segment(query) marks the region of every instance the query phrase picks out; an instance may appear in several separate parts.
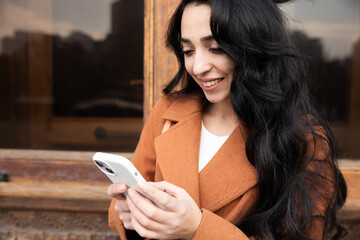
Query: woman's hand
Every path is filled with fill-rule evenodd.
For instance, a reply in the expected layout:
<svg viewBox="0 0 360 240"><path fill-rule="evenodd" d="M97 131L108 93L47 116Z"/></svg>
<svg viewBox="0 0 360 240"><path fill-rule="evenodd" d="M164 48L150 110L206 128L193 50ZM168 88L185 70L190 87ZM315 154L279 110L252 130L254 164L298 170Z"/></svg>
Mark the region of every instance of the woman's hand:
<svg viewBox="0 0 360 240"><path fill-rule="evenodd" d="M125 184L120 183L116 183L111 185L110 185L108 189L108 195L116 199L115 208L114 206L115 210L119 215L119 219L123 222L124 227L127 229L134 230L134 229L131 222L131 214L127 202L126 204L126 199L124 194L128 189L127 185Z"/></svg>
<svg viewBox="0 0 360 240"><path fill-rule="evenodd" d="M176 239L180 238L191 239L197 230L202 218L202 213L195 202L185 190L167 182L156 182L158 183L148 182L150 183L139 184L139 188L149 197L163 206L165 210L162 209L153 204L150 200L141 195L133 189L128 190L127 204L131 212L131 224L141 237L153 239Z"/></svg>

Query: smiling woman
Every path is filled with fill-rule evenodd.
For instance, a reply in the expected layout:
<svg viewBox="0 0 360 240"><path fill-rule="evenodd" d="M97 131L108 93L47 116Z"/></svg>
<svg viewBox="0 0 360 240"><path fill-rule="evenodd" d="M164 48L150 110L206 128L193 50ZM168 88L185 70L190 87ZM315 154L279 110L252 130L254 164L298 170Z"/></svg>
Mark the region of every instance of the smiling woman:
<svg viewBox="0 0 360 240"><path fill-rule="evenodd" d="M178 72L164 88L164 97L157 103L145 125L132 162L150 183L139 185L139 189L166 209L160 209L138 193L122 183L113 183L108 190L109 195L114 198L109 209L109 226L124 239L135 230L140 236L151 239L310 239L325 239L333 234L333 239L341 239L346 232L336 219L336 212L344 204L347 194L345 181L336 164L337 151L334 137L328 126L315 109L309 95L304 66L285 23L283 14L275 3L269 0L236 1L230 0L182 0L175 11L168 26L167 45L176 55L178 62ZM211 149L219 149L212 155L201 154Z"/></svg>
<svg viewBox="0 0 360 240"><path fill-rule="evenodd" d="M119 239L106 226L108 198L106 194L107 180L92 172L91 151L125 151L130 159L135 148L144 120L148 119L142 139L133 159L134 164L147 166L140 172L150 180L165 180L172 183L152 185L163 191L159 196L166 196L165 188L178 199L166 198L182 210L184 206L197 209L183 190L184 188L202 211L203 216L196 238L209 239L224 239L229 227L243 239L277 227L281 228L289 222L275 221L277 225L266 224L266 217L273 218L271 208L264 216L261 211L270 206L279 196L286 201L286 195L277 194L270 178L259 185L256 167L265 169L264 178L279 171L258 160L274 156L262 150L288 141L273 128L266 127L288 111L279 97L277 85L270 81L259 81L283 64L274 64L265 75L257 75L268 59L254 45L260 44L273 57L281 41L268 45L266 35L259 34L253 39L248 39L254 31L250 28L236 39L236 43L246 43L244 48L232 48L231 38L221 38L238 32L229 28L257 16L253 10L248 18L227 22L241 10L235 4L247 2L252 9L272 1L268 0L209 0L217 10L210 14L211 25L206 25L207 33L196 32L193 37L180 28L181 20L169 27L168 45L175 55L165 48L164 37L171 15L182 0L0 0L0 171L7 182L0 182L0 239L33 238L71 239L96 233L96 239ZM360 0L310 0L306 1L291 1L276 5L283 11L290 36L309 65L306 78L311 80L310 93L319 104L318 108L339 141L340 163L349 187L347 203L338 216L349 232L347 239L359 239L359 166L360 152L358 139L360 129ZM231 76L234 94L230 94L230 102L244 102L244 106L233 105L242 118L227 106L227 96L219 92ZM273 118L251 117L249 113L263 110L274 99L279 100L272 105L285 111L274 112ZM123 229L117 214L111 211L111 225L122 236L138 236L136 232ZM258 195L256 185L269 191L270 201L257 203L265 207L253 209L251 203ZM280 183L288 183L284 188L298 189L305 185L279 179ZM283 171L294 179L312 179L302 175L292 174L290 166ZM325 176L328 168L319 162L308 170L320 169ZM293 159L282 155L291 151L274 151L279 159ZM305 186L326 185L327 181L315 181ZM284 121L282 130L291 129L291 121ZM300 210L281 215L299 217ZM327 197L331 191L320 192L314 197ZM188 229L193 231L198 219L193 219ZM215 108L206 97L214 103L224 103L223 107ZM254 144L266 132L274 138L265 138ZM262 104L255 104L253 96L263 99ZM169 104L180 98L187 100L190 95L191 100ZM239 79L251 79L243 84L239 86ZM227 2L229 14L221 6ZM137 217L144 223L143 216L136 212ZM162 135L163 126L171 126ZM291 71L288 77L292 78L297 71ZM239 72L250 78L239 78ZM250 226L261 226L260 232ZM286 48L281 48L281 53L288 53ZM241 128L247 118L247 128ZM292 234L282 231L275 234ZM250 134L248 142L242 141ZM63 219L73 219L65 224ZM187 201L186 206L177 203ZM244 97L241 101L233 96ZM278 21L263 21L270 24ZM297 165L300 173L302 165ZM314 157L324 158L321 154Z"/></svg>

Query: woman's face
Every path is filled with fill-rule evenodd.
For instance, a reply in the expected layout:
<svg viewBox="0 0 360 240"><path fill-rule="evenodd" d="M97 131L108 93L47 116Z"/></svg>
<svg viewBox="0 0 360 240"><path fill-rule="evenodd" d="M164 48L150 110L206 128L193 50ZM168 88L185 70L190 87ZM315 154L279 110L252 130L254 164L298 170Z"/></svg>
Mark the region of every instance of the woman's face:
<svg viewBox="0 0 360 240"><path fill-rule="evenodd" d="M235 64L234 60L232 59L222 50L214 39L210 27L210 18L211 10L209 5L205 4L196 5L194 4L190 4L185 7L182 18L181 27L181 41L184 53L185 67L187 71L202 89L208 101L212 103L219 103L229 99L230 86L232 81Z"/></svg>

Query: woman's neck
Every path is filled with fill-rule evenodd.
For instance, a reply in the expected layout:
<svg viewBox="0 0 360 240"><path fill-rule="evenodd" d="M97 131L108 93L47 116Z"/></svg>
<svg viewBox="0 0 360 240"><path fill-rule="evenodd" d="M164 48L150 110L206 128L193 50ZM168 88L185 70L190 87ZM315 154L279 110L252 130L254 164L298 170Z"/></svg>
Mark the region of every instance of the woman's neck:
<svg viewBox="0 0 360 240"><path fill-rule="evenodd" d="M221 136L226 136L231 134L231 133L238 124L238 119L236 113L235 113L231 104L230 99L228 99L219 103L208 103L203 114L203 119L204 125L206 129L216 135Z"/></svg>

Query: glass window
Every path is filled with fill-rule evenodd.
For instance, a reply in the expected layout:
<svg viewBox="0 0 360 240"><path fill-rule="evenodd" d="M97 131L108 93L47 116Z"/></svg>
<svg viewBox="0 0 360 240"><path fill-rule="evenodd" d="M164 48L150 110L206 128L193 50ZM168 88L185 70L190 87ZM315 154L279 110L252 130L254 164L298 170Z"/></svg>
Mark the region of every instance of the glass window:
<svg viewBox="0 0 360 240"><path fill-rule="evenodd" d="M126 117L142 117L143 111L143 30L144 26L143 1L126 0L126 1L70 0L53 1L52 10L53 27L54 33L52 49L53 53L53 116Z"/></svg>
<svg viewBox="0 0 360 240"><path fill-rule="evenodd" d="M309 71L308 73L312 80L311 91L315 100L319 103L319 108L321 112L329 122L339 142L340 152L342 158L360 158L360 150L357 139L360 134L360 2L356 0L341 1L335 0L319 0L315 1L297 1L283 4L282 8L288 17L290 27L300 50L309 63Z"/></svg>
<svg viewBox="0 0 360 240"><path fill-rule="evenodd" d="M142 126L143 106L143 82L144 0L36 0L2 0L0 6L0 132L0 148L65 149L78 150L133 151L137 143Z"/></svg>

